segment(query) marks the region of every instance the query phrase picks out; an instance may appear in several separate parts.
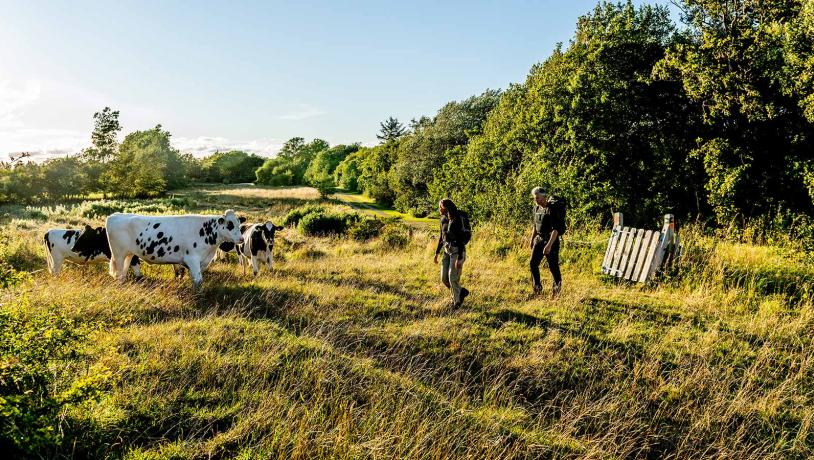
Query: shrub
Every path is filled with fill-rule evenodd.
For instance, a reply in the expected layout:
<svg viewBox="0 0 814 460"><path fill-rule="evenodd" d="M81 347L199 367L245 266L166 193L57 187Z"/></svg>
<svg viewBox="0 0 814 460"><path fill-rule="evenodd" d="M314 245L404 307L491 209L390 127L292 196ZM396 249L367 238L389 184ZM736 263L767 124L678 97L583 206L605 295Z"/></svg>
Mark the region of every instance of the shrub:
<svg viewBox="0 0 814 460"><path fill-rule="evenodd" d="M75 322L55 311L24 313L26 305L11 306L7 305L0 308L0 393L0 445L11 458L48 456L61 441L60 414L69 405L86 399L95 392L91 381L71 387L69 379L63 378L69 362L77 357L76 344L86 334Z"/></svg>
<svg viewBox="0 0 814 460"><path fill-rule="evenodd" d="M286 216L283 222L283 226L294 226L298 225L301 219L305 216L309 214L316 213L324 213L326 209L322 206L318 205L308 205L300 207L291 210Z"/></svg>
<svg viewBox="0 0 814 460"><path fill-rule="evenodd" d="M15 286L25 280L29 275L25 272L17 271L9 264L4 261L0 261L0 289L4 289Z"/></svg>
<svg viewBox="0 0 814 460"><path fill-rule="evenodd" d="M348 231L348 235L355 240L360 241L366 241L376 237L380 234L385 225L385 224L382 220L375 218L365 218L360 220L350 227Z"/></svg>
<svg viewBox="0 0 814 460"><path fill-rule="evenodd" d="M298 228L303 234L311 236L318 235L339 235L344 234L347 228L348 224L345 216L337 214L328 214L315 212L306 215L299 221Z"/></svg>
<svg viewBox="0 0 814 460"><path fill-rule="evenodd" d="M410 229L404 224L400 222L391 222L384 226L381 232L381 241L383 246L387 248L400 249L405 247L410 242L411 236Z"/></svg>

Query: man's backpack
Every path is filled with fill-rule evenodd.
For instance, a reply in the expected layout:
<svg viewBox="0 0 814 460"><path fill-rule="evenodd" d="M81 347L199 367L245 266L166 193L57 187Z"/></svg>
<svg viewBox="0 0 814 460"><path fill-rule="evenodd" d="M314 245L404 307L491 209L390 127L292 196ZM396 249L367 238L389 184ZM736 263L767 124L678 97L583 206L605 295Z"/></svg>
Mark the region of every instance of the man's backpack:
<svg viewBox="0 0 814 460"><path fill-rule="evenodd" d="M472 236L472 232L470 222L468 216L466 212L459 211L459 215L461 219L461 224L462 226L461 233L458 237L460 245L465 245L469 243Z"/></svg>
<svg viewBox="0 0 814 460"><path fill-rule="evenodd" d="M566 230L567 201L562 197L551 197L549 200L549 204L552 208L553 220L553 228L558 231L559 235L563 235Z"/></svg>

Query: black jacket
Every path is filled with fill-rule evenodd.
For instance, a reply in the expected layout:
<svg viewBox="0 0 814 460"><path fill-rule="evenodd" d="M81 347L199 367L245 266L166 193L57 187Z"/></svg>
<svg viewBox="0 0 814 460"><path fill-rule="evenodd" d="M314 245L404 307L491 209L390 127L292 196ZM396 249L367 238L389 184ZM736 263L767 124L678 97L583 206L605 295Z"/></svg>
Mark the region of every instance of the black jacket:
<svg viewBox="0 0 814 460"><path fill-rule="evenodd" d="M447 216L443 216L440 221L440 232L437 246L435 254L439 255L445 243L449 243L452 246L458 248L458 253L461 254L465 252L465 244L460 243L463 230L463 222L459 215L450 220Z"/></svg>

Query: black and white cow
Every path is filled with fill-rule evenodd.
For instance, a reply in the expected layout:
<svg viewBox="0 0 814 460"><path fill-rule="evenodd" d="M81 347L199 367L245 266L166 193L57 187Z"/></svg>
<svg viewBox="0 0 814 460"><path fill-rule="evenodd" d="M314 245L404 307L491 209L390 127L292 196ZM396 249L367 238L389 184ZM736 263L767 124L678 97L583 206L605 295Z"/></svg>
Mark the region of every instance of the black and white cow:
<svg viewBox="0 0 814 460"><path fill-rule="evenodd" d="M239 253L236 246L234 242L222 242L219 246L215 256L216 261L220 260L224 260L228 261L228 253L234 252L239 258ZM240 224L241 222L240 229L241 235L248 226L245 223L247 219L245 216L240 216L238 217Z"/></svg>
<svg viewBox="0 0 814 460"><path fill-rule="evenodd" d="M189 269L194 289L198 288L202 281L202 273L212 261L219 244L223 242L243 243L239 221L233 209L220 216L194 215L170 216L148 216L132 214L115 213L107 218L106 225L111 252L110 267L110 275L124 282L124 267L135 255L152 264L178 264Z"/></svg>
<svg viewBox="0 0 814 460"><path fill-rule="evenodd" d="M107 238L106 229L102 227L93 228L86 224L83 230L51 229L44 236L44 243L46 247L46 257L48 269L51 274L56 275L61 271L62 262L67 261L82 265L86 264L108 262L110 258L110 250ZM141 277L139 258L134 257L130 264L136 277Z"/></svg>
<svg viewBox="0 0 814 460"><path fill-rule="evenodd" d="M244 272L247 264L247 259L251 261L253 269L254 276L257 276L259 269L259 262L265 261L269 270L272 270L272 257L275 235L276 231L283 230L283 227L276 226L270 221L263 224L252 224L243 230L243 244L237 245L237 250L240 258L240 262Z"/></svg>

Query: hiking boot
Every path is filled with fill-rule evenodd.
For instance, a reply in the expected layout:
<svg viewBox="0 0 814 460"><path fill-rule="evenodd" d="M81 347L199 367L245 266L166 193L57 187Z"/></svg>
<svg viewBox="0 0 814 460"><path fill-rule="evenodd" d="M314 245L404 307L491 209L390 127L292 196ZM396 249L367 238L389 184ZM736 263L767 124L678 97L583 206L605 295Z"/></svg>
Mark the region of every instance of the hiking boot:
<svg viewBox="0 0 814 460"><path fill-rule="evenodd" d="M464 288L461 288L460 297L460 301L458 304L458 306L462 305L465 299L469 294L469 293L468 289Z"/></svg>

